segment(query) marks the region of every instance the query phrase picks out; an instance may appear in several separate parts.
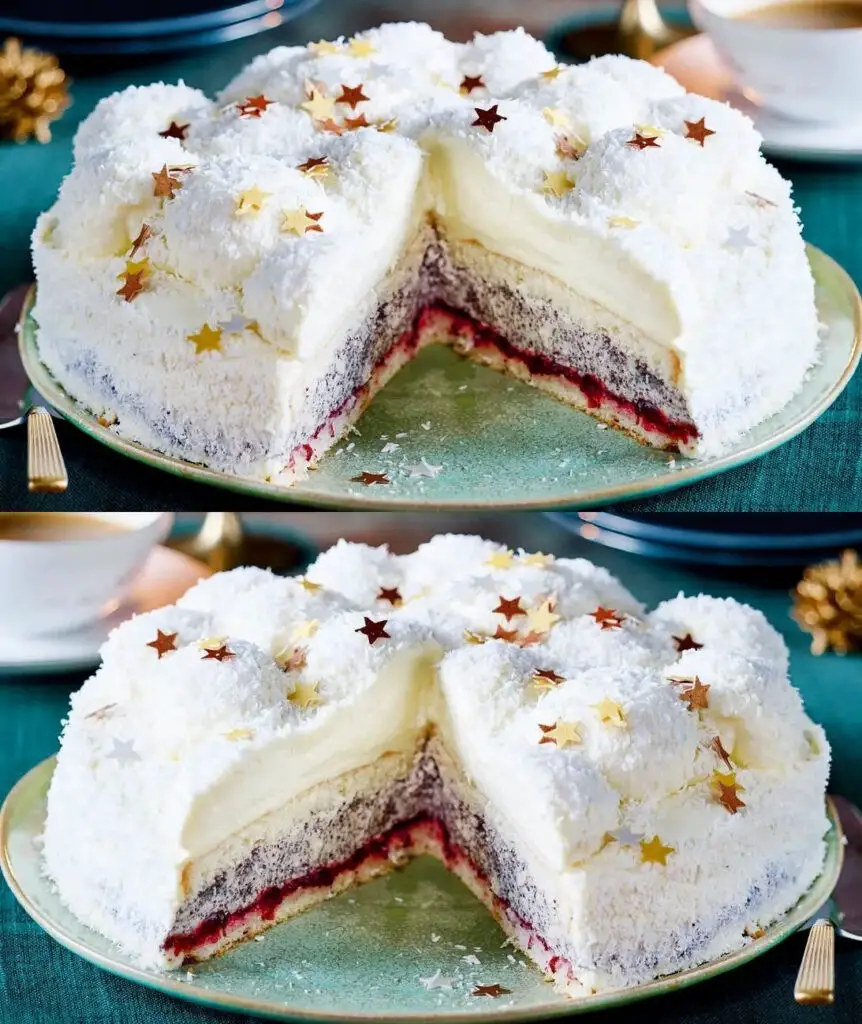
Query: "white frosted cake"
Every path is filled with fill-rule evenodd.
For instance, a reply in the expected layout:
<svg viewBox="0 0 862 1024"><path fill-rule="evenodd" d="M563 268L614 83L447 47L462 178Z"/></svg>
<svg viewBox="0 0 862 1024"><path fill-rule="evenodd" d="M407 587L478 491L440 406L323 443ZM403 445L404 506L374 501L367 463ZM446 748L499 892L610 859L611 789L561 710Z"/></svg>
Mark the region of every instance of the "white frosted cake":
<svg viewBox="0 0 862 1024"><path fill-rule="evenodd" d="M427 852L440 859L486 904L512 941L573 996L641 983L740 948L797 901L821 871L827 822L823 803L830 753L822 730L809 720L789 680L786 645L759 612L728 599L678 596L649 613L615 578L587 561L513 552L475 536L438 536L407 556L343 541L319 557L302 580L242 568L198 584L176 605L142 615L117 628L105 645L101 667L74 696L51 786L44 837L45 868L71 912L148 965L171 967L211 956L328 897Z"/></svg>
<svg viewBox="0 0 862 1024"><path fill-rule="evenodd" d="M686 93L671 77L643 62L608 56L584 66L558 67L544 45L519 29L454 44L422 23L385 24L349 40L277 48L255 59L213 100L185 84L132 87L102 100L76 133L74 168L33 234L40 358L69 393L125 438L225 471L289 484L343 436L375 393L422 346L436 342L523 379L659 448L695 455L714 455L788 402L817 358L818 330L813 284L788 183L761 157L760 137L747 117L726 105Z"/></svg>

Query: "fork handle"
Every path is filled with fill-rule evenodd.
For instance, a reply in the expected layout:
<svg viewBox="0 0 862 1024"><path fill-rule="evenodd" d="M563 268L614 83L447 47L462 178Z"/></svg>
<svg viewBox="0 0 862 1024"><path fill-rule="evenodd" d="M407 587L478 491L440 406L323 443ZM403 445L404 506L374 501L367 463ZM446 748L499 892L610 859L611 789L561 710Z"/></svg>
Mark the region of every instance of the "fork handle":
<svg viewBox="0 0 862 1024"><path fill-rule="evenodd" d="M68 486L68 476L51 415L43 406L36 406L29 411L27 417L28 449L28 460L27 471L29 492L64 492Z"/></svg>
<svg viewBox="0 0 862 1024"><path fill-rule="evenodd" d="M794 998L799 1004L813 1005L832 1004L834 1000L834 957L835 935L834 928L831 922L825 919L818 919L810 929L794 990Z"/></svg>

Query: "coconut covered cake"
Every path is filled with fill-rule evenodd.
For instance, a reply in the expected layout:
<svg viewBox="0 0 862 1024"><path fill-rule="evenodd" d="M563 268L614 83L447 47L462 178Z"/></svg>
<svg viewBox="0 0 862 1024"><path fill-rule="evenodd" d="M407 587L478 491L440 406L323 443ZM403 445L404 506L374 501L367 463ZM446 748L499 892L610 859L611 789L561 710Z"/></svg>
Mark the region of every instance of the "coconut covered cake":
<svg viewBox="0 0 862 1024"><path fill-rule="evenodd" d="M33 233L39 355L65 390L124 438L224 471L289 484L345 434L370 399L423 345L438 342L528 382L652 445L690 455L715 455L788 402L817 358L818 330L813 284L788 183L761 157L759 136L748 118L726 105L687 93L667 74L643 62L608 56L582 66L559 67L543 44L519 29L452 43L424 24L398 22L349 38L275 49L253 60L214 100L186 84L133 87L103 99L77 130L74 167Z"/></svg>
<svg viewBox="0 0 862 1024"><path fill-rule="evenodd" d="M635 985L741 948L796 902L821 871L827 822L823 803L830 753L822 730L809 720L788 677L788 650L761 614L730 599L679 596L648 612L613 576L587 561L511 551L474 536L439 536L406 556L343 541L319 557L303 578L281 578L257 569L239 569L200 583L175 605L141 615L117 628L103 647L101 668L74 694L49 794L44 839L45 869L73 914L147 965L168 968L213 956L316 903L426 852L440 859L484 902L513 942L571 996Z"/></svg>

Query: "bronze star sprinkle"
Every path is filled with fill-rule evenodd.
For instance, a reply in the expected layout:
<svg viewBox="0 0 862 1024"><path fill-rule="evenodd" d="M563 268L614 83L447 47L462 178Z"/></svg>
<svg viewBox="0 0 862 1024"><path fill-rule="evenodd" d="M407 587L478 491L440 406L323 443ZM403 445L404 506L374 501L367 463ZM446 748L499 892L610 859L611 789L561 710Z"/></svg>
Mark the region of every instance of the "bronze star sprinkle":
<svg viewBox="0 0 862 1024"><path fill-rule="evenodd" d="M359 475L350 479L353 482L361 483L367 486L371 486L376 484L381 485L389 484L390 481L386 474L364 471Z"/></svg>
<svg viewBox="0 0 862 1024"><path fill-rule="evenodd" d="M522 616L526 615L526 611L520 605L520 597L510 599L500 596L498 606L492 611L496 614L499 614L505 617L508 621L517 616Z"/></svg>
<svg viewBox="0 0 862 1024"><path fill-rule="evenodd" d="M729 813L734 814L747 805L738 797L738 791L745 790L736 780L735 773L724 774L716 772L713 777L716 799Z"/></svg>
<svg viewBox="0 0 862 1024"><path fill-rule="evenodd" d="M708 692L711 685L703 685L697 676L692 684L678 695L680 700L687 703L689 712L708 708ZM684 682L691 683L691 679Z"/></svg>
<svg viewBox="0 0 862 1024"><path fill-rule="evenodd" d="M561 750L568 746L581 744L582 740L579 728L580 723L558 721L550 725L538 724L542 735L539 741L539 745L553 743Z"/></svg>
<svg viewBox="0 0 862 1024"><path fill-rule="evenodd" d="M713 751L724 763L729 769L732 768L732 763L730 757L730 753L724 748L719 736L714 737L709 746Z"/></svg>
<svg viewBox="0 0 862 1024"><path fill-rule="evenodd" d="M145 223L142 226L138 235L132 242L132 246L129 255L132 260L139 250L152 235L152 231L149 225Z"/></svg>
<svg viewBox="0 0 862 1024"><path fill-rule="evenodd" d="M202 660L213 660L221 662L235 658L236 654L228 649L227 644L223 644L217 647L209 648L205 649Z"/></svg>
<svg viewBox="0 0 862 1024"><path fill-rule="evenodd" d="M387 601L391 606L399 606L402 602L402 598L398 588L387 588L381 587L376 598L379 601Z"/></svg>
<svg viewBox="0 0 862 1024"><path fill-rule="evenodd" d="M524 648L542 643L545 635L532 630L516 641L519 647Z"/></svg>
<svg viewBox="0 0 862 1024"><path fill-rule="evenodd" d="M179 180L171 176L166 165L164 165L158 173L152 173L152 177L154 182L154 197L172 199L175 191L182 188L183 183Z"/></svg>
<svg viewBox="0 0 862 1024"><path fill-rule="evenodd" d="M377 640L391 638L385 629L388 620L374 621L364 615L364 626L356 629L355 632L365 635L367 637L369 644L373 646Z"/></svg>
<svg viewBox="0 0 862 1024"><path fill-rule="evenodd" d="M350 131L356 130L363 127L371 127L363 112L354 118L344 118L344 127Z"/></svg>
<svg viewBox="0 0 862 1024"><path fill-rule="evenodd" d="M540 688L549 689L558 685L565 681L564 678L552 670L548 669L535 670L532 676L532 682Z"/></svg>
<svg viewBox="0 0 862 1024"><path fill-rule="evenodd" d="M333 118L329 118L317 122L317 126L320 130L337 135L338 136L344 135L347 129L340 125L339 125Z"/></svg>
<svg viewBox="0 0 862 1024"><path fill-rule="evenodd" d="M477 985L471 994L474 996L483 996L495 998L506 994L510 994L511 991L496 983L491 985Z"/></svg>
<svg viewBox="0 0 862 1024"><path fill-rule="evenodd" d="M588 614L593 617L596 623L600 625L602 630L620 628L625 617L618 614L615 609L608 609L600 606L593 612Z"/></svg>
<svg viewBox="0 0 862 1024"><path fill-rule="evenodd" d="M498 625L492 639L500 639L509 642L513 642L517 637L517 630L506 630L500 625Z"/></svg>
<svg viewBox="0 0 862 1024"><path fill-rule="evenodd" d="M684 121L686 128L686 134L685 138L694 140L703 148L706 139L711 136L717 133L706 127L704 116L698 121L694 122L688 121Z"/></svg>
<svg viewBox="0 0 862 1024"><path fill-rule="evenodd" d="M555 151L557 155L563 159L575 160L579 160L587 146L579 139L570 134L557 135L555 146Z"/></svg>
<svg viewBox="0 0 862 1024"><path fill-rule="evenodd" d="M147 643L146 646L153 648L157 653L159 661L167 653L177 650L176 643L178 633L166 633L157 628L157 636L155 640Z"/></svg>
<svg viewBox="0 0 862 1024"><path fill-rule="evenodd" d="M172 120L168 128L158 133L161 138L175 138L184 142L188 130L190 126L189 123L180 125Z"/></svg>
<svg viewBox="0 0 862 1024"><path fill-rule="evenodd" d="M241 116L259 118L266 111L268 106L276 102L267 98L262 94L254 97L248 96L244 104L236 104Z"/></svg>
<svg viewBox="0 0 862 1024"><path fill-rule="evenodd" d="M303 648L297 647L285 649L275 656L275 660L279 667L285 672L298 671L306 667L306 652Z"/></svg>
<svg viewBox="0 0 862 1024"><path fill-rule="evenodd" d="M702 649L704 645L695 641L690 633L688 633L681 637L673 636L673 640L675 644L676 652L681 653L690 650L697 650Z"/></svg>
<svg viewBox="0 0 862 1024"><path fill-rule="evenodd" d="M471 76L465 75L460 83L459 90L462 95L470 95L475 89L486 88L486 85L482 76Z"/></svg>
<svg viewBox="0 0 862 1024"><path fill-rule="evenodd" d="M489 134L493 132L497 123L507 119L506 117L498 113L498 105L494 105L488 109L478 108L474 108L476 115L476 120L470 125L472 126L484 128Z"/></svg>
<svg viewBox="0 0 862 1024"><path fill-rule="evenodd" d="M642 150L649 148L661 148L657 136L644 135L636 131L634 137L627 142L626 145Z"/></svg>
<svg viewBox="0 0 862 1024"><path fill-rule="evenodd" d="M329 174L331 167L328 157L316 157L307 159L305 162L297 166L297 170L310 177L323 177Z"/></svg>
<svg viewBox="0 0 862 1024"><path fill-rule="evenodd" d="M144 281L146 273L146 269L142 269L136 272L126 271L122 276L124 282L121 288L117 290L116 294L121 296L127 302L131 302L144 288Z"/></svg>
<svg viewBox="0 0 862 1024"><path fill-rule="evenodd" d="M342 91L340 96L336 98L336 103L349 105L354 110L359 103L368 101L369 99L363 92L363 85L361 82L358 86L354 87L343 85L341 87Z"/></svg>

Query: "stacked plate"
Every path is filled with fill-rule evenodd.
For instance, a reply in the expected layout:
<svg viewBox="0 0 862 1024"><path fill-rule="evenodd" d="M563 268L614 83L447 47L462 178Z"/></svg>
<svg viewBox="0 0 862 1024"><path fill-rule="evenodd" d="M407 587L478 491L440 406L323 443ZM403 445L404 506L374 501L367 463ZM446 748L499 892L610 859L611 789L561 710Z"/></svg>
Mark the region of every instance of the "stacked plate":
<svg viewBox="0 0 862 1024"><path fill-rule="evenodd" d="M113 0L44 0L36 6L29 0L4 0L0 14L0 36L13 35L59 54L143 54L187 49L240 38L277 27L315 5L319 0L201 0L151 0L145 5L122 5Z"/></svg>
<svg viewBox="0 0 862 1024"><path fill-rule="evenodd" d="M697 514L625 515L601 512L563 512L549 514L553 519L581 537L616 549L652 557L715 567L795 567L834 557L835 553L847 547L862 547L862 514L795 514L791 516L752 513L735 515L721 514Z"/></svg>

